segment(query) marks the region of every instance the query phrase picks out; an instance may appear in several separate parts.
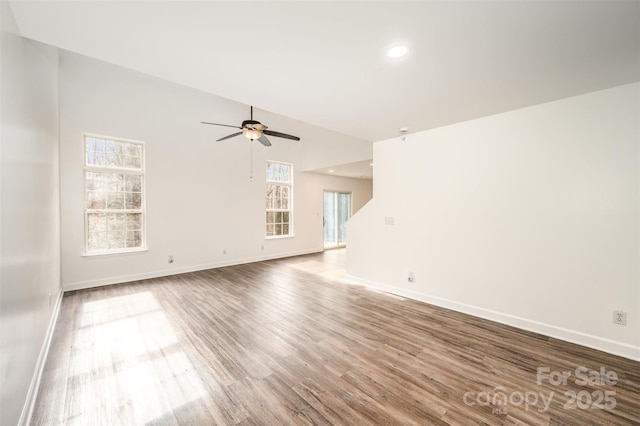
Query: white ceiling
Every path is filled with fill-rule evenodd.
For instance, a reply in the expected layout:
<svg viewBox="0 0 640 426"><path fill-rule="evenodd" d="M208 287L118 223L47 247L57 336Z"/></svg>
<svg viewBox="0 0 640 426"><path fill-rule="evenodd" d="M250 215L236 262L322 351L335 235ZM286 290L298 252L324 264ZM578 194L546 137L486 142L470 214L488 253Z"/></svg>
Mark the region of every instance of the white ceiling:
<svg viewBox="0 0 640 426"><path fill-rule="evenodd" d="M318 1L199 1L68 1L11 1L11 8L23 36L165 79L366 140L377 141L398 135L398 127L408 127L413 132L640 80L640 1L562 1L344 1L340 2ZM384 57L385 48L400 42L409 44L411 54L403 60L391 60Z"/></svg>
<svg viewBox="0 0 640 426"><path fill-rule="evenodd" d="M373 179L373 160L365 160L367 161L362 161L327 167L315 170L310 170L310 172L315 173L361 179Z"/></svg>

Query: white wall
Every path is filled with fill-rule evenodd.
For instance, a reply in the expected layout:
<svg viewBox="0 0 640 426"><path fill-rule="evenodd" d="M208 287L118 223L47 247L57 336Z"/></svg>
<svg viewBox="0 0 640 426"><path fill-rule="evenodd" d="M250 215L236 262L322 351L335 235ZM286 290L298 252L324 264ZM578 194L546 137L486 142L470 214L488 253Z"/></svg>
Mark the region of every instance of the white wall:
<svg viewBox="0 0 640 426"><path fill-rule="evenodd" d="M374 143L374 199L349 223L350 244L347 273L365 284L640 360L640 190L639 163L640 85L636 83L410 135L405 143L395 139ZM624 327L612 323L612 310L628 311L628 325ZM415 273L415 283L407 283L408 270ZM396 225L384 225L385 217L393 217Z"/></svg>
<svg viewBox="0 0 640 426"><path fill-rule="evenodd" d="M371 198L371 181L339 179L303 173L305 151L334 137L346 143L343 136L257 109L253 117L267 124L271 129L300 136L301 142L271 137L273 147L266 148L256 142L253 148L254 180L250 181L250 141L240 137L217 143L216 139L231 133L235 129L202 125L200 121L238 124L249 115L250 107L75 54L62 51L60 62L60 111L62 238L62 281L65 289L74 289L244 262L322 250L322 191L326 185L332 189L354 189L356 198ZM146 175L147 251L141 253L83 257L84 214L82 132L87 132L144 141L146 145ZM294 163L295 238L265 240L264 235L265 163L267 159ZM351 140L361 150L360 159L371 158L371 146L363 147L360 140ZM174 255L175 263L166 262L169 255Z"/></svg>
<svg viewBox="0 0 640 426"><path fill-rule="evenodd" d="M8 3L3 1L0 6L2 32L0 44L1 71L0 190L0 368L0 424L5 425L26 421L44 359L45 342L50 334L58 299L61 294L60 277L59 193L58 162L57 57L56 50L38 43L25 40L18 36Z"/></svg>

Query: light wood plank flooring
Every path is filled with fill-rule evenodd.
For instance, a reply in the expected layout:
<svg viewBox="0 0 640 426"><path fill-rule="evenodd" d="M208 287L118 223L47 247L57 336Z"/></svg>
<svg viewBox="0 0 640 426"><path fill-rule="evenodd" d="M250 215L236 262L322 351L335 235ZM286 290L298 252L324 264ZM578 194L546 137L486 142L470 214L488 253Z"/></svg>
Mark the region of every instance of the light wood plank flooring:
<svg viewBox="0 0 640 426"><path fill-rule="evenodd" d="M383 424L421 425L516 424L640 424L640 363L411 300L344 283L344 249L319 254L185 274L65 294L36 405L33 424L169 424L244 425L325 424L348 425ZM596 371L588 384L582 384L576 372ZM602 384L608 371L617 373L617 383ZM554 382L564 370L570 373L566 383ZM538 368L549 368L538 385Z"/></svg>

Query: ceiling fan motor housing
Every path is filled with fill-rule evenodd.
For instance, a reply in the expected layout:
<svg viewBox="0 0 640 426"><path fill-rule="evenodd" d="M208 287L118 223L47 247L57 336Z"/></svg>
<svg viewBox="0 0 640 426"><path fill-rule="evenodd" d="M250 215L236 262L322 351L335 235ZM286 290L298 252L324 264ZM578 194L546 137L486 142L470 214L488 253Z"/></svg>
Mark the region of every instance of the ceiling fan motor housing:
<svg viewBox="0 0 640 426"><path fill-rule="evenodd" d="M263 125L259 122L254 120L244 120L242 123L242 128L247 128L259 130L263 130L267 128L267 127Z"/></svg>

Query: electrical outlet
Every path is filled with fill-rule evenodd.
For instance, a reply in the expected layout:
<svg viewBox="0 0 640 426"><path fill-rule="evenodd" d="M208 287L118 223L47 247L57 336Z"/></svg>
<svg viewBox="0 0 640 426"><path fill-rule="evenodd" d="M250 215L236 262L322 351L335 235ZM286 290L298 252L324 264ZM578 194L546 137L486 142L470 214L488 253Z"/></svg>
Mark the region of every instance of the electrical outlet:
<svg viewBox="0 0 640 426"><path fill-rule="evenodd" d="M408 282L414 282L414 273L411 271L408 272L408 278L407 276Z"/></svg>
<svg viewBox="0 0 640 426"><path fill-rule="evenodd" d="M168 258L168 263L174 263L174 259L173 255L169 255Z"/></svg>
<svg viewBox="0 0 640 426"><path fill-rule="evenodd" d="M627 313L623 311L615 311L614 309L613 314L613 323L615 324L622 325L626 326L627 322Z"/></svg>
<svg viewBox="0 0 640 426"><path fill-rule="evenodd" d="M225 255L227 254L227 249L223 249L222 254Z"/></svg>

